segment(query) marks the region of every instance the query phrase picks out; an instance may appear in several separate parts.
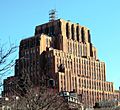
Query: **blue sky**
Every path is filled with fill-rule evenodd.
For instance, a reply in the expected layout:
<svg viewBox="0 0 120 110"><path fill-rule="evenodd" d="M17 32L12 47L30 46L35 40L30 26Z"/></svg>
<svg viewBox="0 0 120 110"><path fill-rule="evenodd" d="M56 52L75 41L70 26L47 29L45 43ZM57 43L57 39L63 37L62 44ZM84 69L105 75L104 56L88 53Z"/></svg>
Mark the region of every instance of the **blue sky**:
<svg viewBox="0 0 120 110"><path fill-rule="evenodd" d="M120 64L120 48L119 50L120 44L120 0L0 0L0 38L2 42L6 42L7 43L10 37L11 41L17 45L19 45L20 40L27 37L35 35L34 34L34 32L35 26L43 23L48 22L49 18L48 13L50 9L54 9L55 7L58 12L58 18L63 18L63 19L78 23L81 25L88 27L91 31L91 33L92 41L94 45L98 50L98 56L100 60L105 62L106 64L106 68L107 80L113 82L114 82L115 87L117 90L120 85L120 72L119 68Z"/></svg>

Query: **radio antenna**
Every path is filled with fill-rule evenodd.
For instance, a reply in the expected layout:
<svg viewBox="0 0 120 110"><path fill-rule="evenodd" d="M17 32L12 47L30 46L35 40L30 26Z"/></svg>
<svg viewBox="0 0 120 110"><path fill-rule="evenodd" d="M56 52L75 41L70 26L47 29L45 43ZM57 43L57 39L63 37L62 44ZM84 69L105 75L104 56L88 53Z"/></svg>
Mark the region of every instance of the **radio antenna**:
<svg viewBox="0 0 120 110"><path fill-rule="evenodd" d="M57 13L56 9L53 9L49 11L49 22L51 22L57 19L57 14L55 13Z"/></svg>

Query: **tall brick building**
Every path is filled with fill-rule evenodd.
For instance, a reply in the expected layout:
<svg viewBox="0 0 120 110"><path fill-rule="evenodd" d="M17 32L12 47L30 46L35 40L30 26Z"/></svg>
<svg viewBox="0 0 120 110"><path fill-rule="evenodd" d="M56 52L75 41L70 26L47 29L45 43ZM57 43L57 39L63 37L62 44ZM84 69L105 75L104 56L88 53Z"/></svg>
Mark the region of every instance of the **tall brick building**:
<svg viewBox="0 0 120 110"><path fill-rule="evenodd" d="M97 50L93 45L91 41L91 37L89 29L77 23L73 23L69 21L66 21L62 19L57 19L59 20L54 20L44 24L35 27L35 36L31 37L21 40L19 50L19 58L16 62L15 71L15 77L22 76L20 75L28 73L32 82L36 85L39 85L39 81L41 80L41 74L43 70L42 66L44 65L45 72L49 78L50 79L54 79L55 83L55 88L59 91L71 91L76 90L78 94L81 94L83 103L87 106L91 105L92 106L98 101L115 99L113 98L119 99L119 92L115 92L113 85L113 83L111 82L106 81L106 74L105 63L99 60L97 56ZM9 83L10 78L8 78L8 79L4 81L6 86L4 86L4 93L6 96L9 95L8 89L9 91L10 87L6 84ZM42 58L41 60L41 56L45 56Z"/></svg>

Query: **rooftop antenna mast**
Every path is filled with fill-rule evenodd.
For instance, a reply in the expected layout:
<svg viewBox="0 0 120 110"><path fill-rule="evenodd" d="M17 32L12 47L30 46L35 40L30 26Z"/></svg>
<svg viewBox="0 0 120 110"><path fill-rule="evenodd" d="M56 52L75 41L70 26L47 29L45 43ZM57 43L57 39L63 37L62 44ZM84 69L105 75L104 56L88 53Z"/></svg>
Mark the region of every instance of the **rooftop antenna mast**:
<svg viewBox="0 0 120 110"><path fill-rule="evenodd" d="M56 9L53 9L49 11L49 22L51 22L57 19L56 11L57 13Z"/></svg>

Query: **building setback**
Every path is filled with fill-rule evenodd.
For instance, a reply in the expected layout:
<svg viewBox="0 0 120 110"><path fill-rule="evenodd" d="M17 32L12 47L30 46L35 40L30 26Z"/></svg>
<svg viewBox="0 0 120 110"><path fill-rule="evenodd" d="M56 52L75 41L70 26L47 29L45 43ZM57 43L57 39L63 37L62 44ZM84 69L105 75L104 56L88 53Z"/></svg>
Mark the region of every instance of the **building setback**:
<svg viewBox="0 0 120 110"><path fill-rule="evenodd" d="M58 92L63 91L71 91L76 90L77 93L82 95L82 102L87 106L93 106L96 102L104 100L120 99L119 92L115 92L113 85L113 83L111 82L106 81L106 74L105 63L99 60L98 56L97 55L97 50L93 45L91 41L91 37L89 29L77 23L73 23L69 21L66 21L62 19L57 19L59 20L54 20L44 24L35 27L35 35L32 37L21 40L19 50L19 59L16 60L15 72L15 76L13 77L19 77L24 74L28 73L32 82L35 84L33 85L39 85L39 83L41 79L41 75L43 70L49 79L54 79L55 83L55 88L56 88ZM8 79L3 82L5 82L4 91L4 95L8 96L11 92L8 92L9 88L10 88L8 83L10 78L8 78ZM45 56L42 58L41 60L41 56Z"/></svg>

